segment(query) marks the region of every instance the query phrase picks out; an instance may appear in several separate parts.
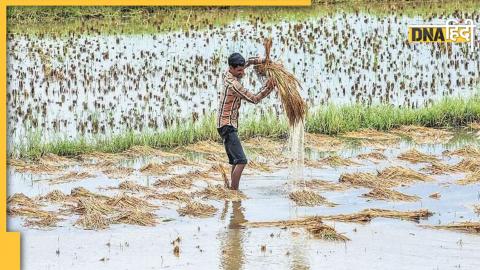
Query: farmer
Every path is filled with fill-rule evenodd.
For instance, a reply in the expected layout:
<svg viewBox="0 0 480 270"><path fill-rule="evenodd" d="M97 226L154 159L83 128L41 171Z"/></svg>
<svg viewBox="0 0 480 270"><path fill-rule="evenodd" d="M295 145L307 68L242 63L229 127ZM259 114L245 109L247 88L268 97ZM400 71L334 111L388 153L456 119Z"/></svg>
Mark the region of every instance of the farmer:
<svg viewBox="0 0 480 270"><path fill-rule="evenodd" d="M238 53L234 53L229 56L228 60L229 68L223 75L223 80L224 84L220 95L217 120L217 130L222 138L229 161L231 165L231 183L228 187L233 190L238 190L240 179L243 171L247 163L247 159L245 155L237 133L239 112L242 100L256 104L271 93L275 86L273 80L268 80L259 93L254 94L245 89L239 80L244 76L244 69L251 65L260 64L266 61L259 58L251 58L246 62L243 56Z"/></svg>

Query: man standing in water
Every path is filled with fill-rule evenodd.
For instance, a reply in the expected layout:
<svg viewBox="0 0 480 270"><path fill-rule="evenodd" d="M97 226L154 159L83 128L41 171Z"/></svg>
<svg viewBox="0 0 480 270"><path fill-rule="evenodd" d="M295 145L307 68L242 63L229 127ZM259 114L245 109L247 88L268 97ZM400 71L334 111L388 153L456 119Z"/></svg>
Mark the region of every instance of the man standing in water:
<svg viewBox="0 0 480 270"><path fill-rule="evenodd" d="M229 68L223 75L223 88L220 95L217 120L217 130L222 138L229 161L231 165L231 180L230 189L234 190L238 190L240 179L243 171L247 163L247 160L245 155L237 133L239 112L240 105L243 99L254 104L256 104L271 93L275 86L273 80L268 80L259 93L254 94L246 90L239 81L245 74L244 69L253 64L259 64L265 61L258 58L249 58L247 63L242 55L238 53L234 53L229 56L228 60Z"/></svg>

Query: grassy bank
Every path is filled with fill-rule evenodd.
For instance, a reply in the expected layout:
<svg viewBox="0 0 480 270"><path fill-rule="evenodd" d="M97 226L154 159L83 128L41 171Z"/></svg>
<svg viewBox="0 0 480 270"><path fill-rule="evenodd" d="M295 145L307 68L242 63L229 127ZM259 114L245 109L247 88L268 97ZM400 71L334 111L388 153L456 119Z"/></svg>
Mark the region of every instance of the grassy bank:
<svg viewBox="0 0 480 270"><path fill-rule="evenodd" d="M239 20L264 23L273 23L283 20L301 20L312 17L327 16L340 11L351 12L366 12L374 15L401 14L412 16L434 16L442 14L451 14L456 11L469 12L478 12L480 8L480 2L471 0L463 1L441 1L437 0L425 1L357 0L339 0L337 1L319 1L310 7L214 7L210 8L202 7L100 7L9 7L7 13L8 33L44 34L58 36L73 34L131 34L154 33L177 30L201 29L223 25Z"/></svg>
<svg viewBox="0 0 480 270"><path fill-rule="evenodd" d="M430 127L457 127L466 125L474 121L480 121L480 94L468 99L454 98L446 98L428 107L418 109L400 108L389 105L382 105L368 106L356 105L340 106L330 105L309 113L306 123L306 132L334 135L345 132L370 128L385 131L403 125L418 125ZM203 140L219 140L215 125L215 115L212 114L195 123L189 122L181 126L173 127L161 132L138 134L134 132L129 132L109 138L98 138L89 140L81 138L75 140L61 139L48 143L43 143L39 134L30 137L26 145L17 146L10 152L11 156L34 159L48 153L52 153L64 156L72 156L97 151L113 153L121 152L135 145L145 145L157 148L171 148L197 142ZM260 116L249 116L241 121L239 131L242 139L258 136L262 136L278 138L286 138L288 131L288 127L284 118L277 119L272 113Z"/></svg>

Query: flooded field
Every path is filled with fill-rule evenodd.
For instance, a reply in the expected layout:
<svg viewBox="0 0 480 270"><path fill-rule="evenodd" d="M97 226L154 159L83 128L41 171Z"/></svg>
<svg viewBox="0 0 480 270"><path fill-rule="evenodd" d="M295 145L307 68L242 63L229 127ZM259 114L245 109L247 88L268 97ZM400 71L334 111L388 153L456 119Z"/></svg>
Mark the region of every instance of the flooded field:
<svg viewBox="0 0 480 270"><path fill-rule="evenodd" d="M377 15L361 12L338 12L326 15L321 8L304 18L288 19L272 22L262 22L261 16L253 21L235 21L214 27L156 33L126 34L74 34L55 36L12 33L8 35L8 116L10 148L26 143L30 140L53 141L60 138L74 139L113 135L132 130L139 133L162 130L183 121L200 119L214 110L221 85L221 74L226 70L226 59L231 52L239 52L247 57L263 54L263 39L273 37L272 58L278 60L301 81L302 95L312 110L328 103L339 104L361 103L366 105L382 103L408 107L420 107L446 96L468 96L478 89L480 71L479 50L464 46L412 45L406 42L407 25L442 22L450 18L480 20L479 10L460 13L452 11L436 18L406 14ZM277 98L272 95L257 106L242 106L242 117L263 113L282 114L282 109ZM253 73L247 73L244 83L247 89L258 90L262 84Z"/></svg>
<svg viewBox="0 0 480 270"><path fill-rule="evenodd" d="M204 10L195 14L192 10L166 10L173 20L148 14L138 15L135 27L146 27L141 31L123 31L123 19L109 21L107 15L68 21L62 33L55 21L58 33L47 32L49 25L30 28L13 25L8 35L8 86L7 97L8 123L8 230L22 232L22 269L200 269L324 269L479 269L480 235L480 55L478 39L472 48L464 44L439 45L407 44L407 24L444 23L448 18L480 20L479 9L433 6L410 3L406 7L377 13L353 7L344 10L320 5L307 9L250 10L246 9ZM231 178L224 147L219 141L214 118L227 57L234 51L250 57L264 54L264 39L273 37L271 56L301 81L301 95L309 107L304 130L296 130L297 138L289 141L287 124L277 92L255 106L245 104L241 109L240 134L249 161L237 192L225 187L226 178ZM260 89L264 79L249 71L243 82L250 91ZM304 166L294 168L301 177L292 179L292 160ZM17 10L11 18L22 19ZM297 149L288 149L295 140ZM295 151L302 157L295 161Z"/></svg>
<svg viewBox="0 0 480 270"><path fill-rule="evenodd" d="M223 189L220 165L225 155L221 144L206 141L167 152L145 148L135 148L120 154L95 154L66 159L50 154L33 164L11 159L9 169L9 230L23 232L24 269L83 269L87 268L104 269L197 269L199 265L214 269L259 269L271 264L280 269L316 269L320 267L374 269L452 269L477 269L480 265L478 258L480 223L478 212L480 201L480 180L477 169L480 164L480 126L473 125L463 130L443 130L415 127L403 127L388 133L366 131L349 133L339 137L307 134L305 180L297 182L295 188L291 190L285 161L288 155L281 141L257 138L245 142L250 161L240 186L240 193ZM313 193L322 200L306 206L292 197L292 191ZM453 224L468 224L458 228L435 227Z"/></svg>

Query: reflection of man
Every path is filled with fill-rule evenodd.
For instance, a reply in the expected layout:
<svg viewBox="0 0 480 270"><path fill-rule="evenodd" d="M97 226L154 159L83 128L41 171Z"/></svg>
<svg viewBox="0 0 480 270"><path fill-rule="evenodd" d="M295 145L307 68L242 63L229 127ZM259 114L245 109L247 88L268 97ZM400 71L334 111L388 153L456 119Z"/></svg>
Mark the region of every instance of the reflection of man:
<svg viewBox="0 0 480 270"><path fill-rule="evenodd" d="M242 268L244 261L244 254L242 245L243 237L243 232L241 224L247 221L244 216L242 207L241 206L241 202L232 202L232 211L228 228L227 234L223 242L222 249L222 259L221 263L222 269L229 270L237 270ZM228 202L225 202L225 207L224 211L226 212L228 207Z"/></svg>
<svg viewBox="0 0 480 270"><path fill-rule="evenodd" d="M223 74L224 88L221 92L219 103L217 121L217 128L219 133L222 138L229 161L231 165L231 181L230 188L234 190L238 190L240 180L243 170L247 163L247 160L245 155L237 133L239 112L241 101L244 100L256 104L271 93L274 88L274 84L272 80L268 80L259 93L254 94L245 89L239 81L244 75L244 69L250 65L255 64L259 64L263 61L258 58L249 58L247 65L244 58L238 53L233 53L228 59L229 69Z"/></svg>

